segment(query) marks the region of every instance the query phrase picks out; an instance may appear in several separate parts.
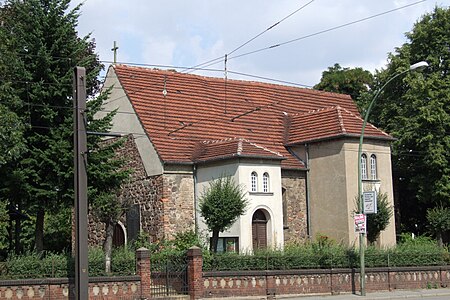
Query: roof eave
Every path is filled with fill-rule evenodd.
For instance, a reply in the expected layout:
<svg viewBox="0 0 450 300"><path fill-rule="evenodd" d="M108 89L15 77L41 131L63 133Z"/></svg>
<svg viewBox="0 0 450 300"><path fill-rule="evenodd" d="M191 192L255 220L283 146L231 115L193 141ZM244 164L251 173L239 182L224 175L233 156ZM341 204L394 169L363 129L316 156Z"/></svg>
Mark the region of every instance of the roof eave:
<svg viewBox="0 0 450 300"><path fill-rule="evenodd" d="M201 164L213 162L223 160L235 159L240 158L259 159L272 160L283 160L287 159L285 157L275 156L252 155L245 154L234 154L232 155L219 156L217 157L206 159L199 159L192 161L197 164Z"/></svg>
<svg viewBox="0 0 450 300"><path fill-rule="evenodd" d="M300 144L315 143L332 140L336 139L347 138L355 138L359 139L360 138L360 134L350 134L344 133L346 134L342 134L325 137L313 139L301 140L293 142L288 143L284 146L292 146ZM364 135L364 139L389 141L393 141L397 140L396 138L389 136L380 136Z"/></svg>

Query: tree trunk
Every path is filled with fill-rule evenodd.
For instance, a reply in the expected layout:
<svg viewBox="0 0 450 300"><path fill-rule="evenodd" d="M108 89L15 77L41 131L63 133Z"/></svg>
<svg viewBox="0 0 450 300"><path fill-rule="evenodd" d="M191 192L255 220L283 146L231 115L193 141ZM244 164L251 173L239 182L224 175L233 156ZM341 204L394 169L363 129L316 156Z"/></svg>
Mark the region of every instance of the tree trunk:
<svg viewBox="0 0 450 300"><path fill-rule="evenodd" d="M438 242L438 246L441 247L443 247L443 240L442 231L441 233L440 231L436 233L436 237Z"/></svg>
<svg viewBox="0 0 450 300"><path fill-rule="evenodd" d="M114 227L115 223L110 220L106 222L105 239L103 244L103 248L105 255L105 272L110 274L111 270L111 263L112 243L113 239Z"/></svg>
<svg viewBox="0 0 450 300"><path fill-rule="evenodd" d="M45 210L41 207L38 211L36 216L35 235L35 250L39 253L43 251L44 227Z"/></svg>
<svg viewBox="0 0 450 300"><path fill-rule="evenodd" d="M210 250L212 252L217 253L217 249L219 236L219 231L217 230L213 230L213 233L211 241Z"/></svg>

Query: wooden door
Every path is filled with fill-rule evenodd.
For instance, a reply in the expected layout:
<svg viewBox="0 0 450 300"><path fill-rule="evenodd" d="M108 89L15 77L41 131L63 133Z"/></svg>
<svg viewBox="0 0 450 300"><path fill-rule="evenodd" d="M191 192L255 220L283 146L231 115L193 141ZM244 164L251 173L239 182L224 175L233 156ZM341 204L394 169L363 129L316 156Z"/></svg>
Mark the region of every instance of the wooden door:
<svg viewBox="0 0 450 300"><path fill-rule="evenodd" d="M267 220L264 213L260 210L257 210L254 214L252 220L252 238L253 250L262 249L267 248Z"/></svg>
<svg viewBox="0 0 450 300"><path fill-rule="evenodd" d="M122 228L119 224L116 224L114 227L113 240L113 247L117 247L124 246L125 244L125 236L124 232Z"/></svg>

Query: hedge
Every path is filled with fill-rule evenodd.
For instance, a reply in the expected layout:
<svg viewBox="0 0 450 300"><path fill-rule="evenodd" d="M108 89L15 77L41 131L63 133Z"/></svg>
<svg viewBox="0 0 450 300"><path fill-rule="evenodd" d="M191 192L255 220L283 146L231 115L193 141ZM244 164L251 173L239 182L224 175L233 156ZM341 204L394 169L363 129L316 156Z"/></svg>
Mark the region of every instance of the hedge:
<svg viewBox="0 0 450 300"><path fill-rule="evenodd" d="M358 249L346 247L324 239L318 241L302 244L288 245L282 250L272 250L258 251L252 254L239 254L235 253L213 254L203 247L203 271L215 271L228 270L232 271L247 270L276 270L330 268L358 268L360 260ZM395 248L383 249L368 247L365 251L365 267L435 266L440 265L448 265L450 261L448 249L439 247L434 241L426 238L402 241ZM12 255L4 262L0 262L0 279L46 278L51 277L72 277L74 273L74 258L67 254L54 254L45 252L39 255L34 253L18 256ZM133 245L135 247L114 249L112 256L112 273L108 274L104 273L104 254L100 248L90 249L88 257L89 263L89 276L122 275L135 275L135 250L139 245ZM165 268L163 263L184 264L186 250L191 244L191 237L186 234L188 242L184 239L178 238L184 243L164 242L157 244L145 245L151 250L152 269Z"/></svg>
<svg viewBox="0 0 450 300"><path fill-rule="evenodd" d="M74 270L75 260L70 254L57 254L46 252L40 254L32 253L21 255L10 255L8 259L4 262L0 262L0 279L16 279L39 278L57 278L74 277ZM104 255L101 249L95 248L89 250L88 256L89 272L89 276L95 277L100 276L123 275L135 275L135 258L134 251L125 248L115 249L112 254L111 273L106 274L104 270Z"/></svg>

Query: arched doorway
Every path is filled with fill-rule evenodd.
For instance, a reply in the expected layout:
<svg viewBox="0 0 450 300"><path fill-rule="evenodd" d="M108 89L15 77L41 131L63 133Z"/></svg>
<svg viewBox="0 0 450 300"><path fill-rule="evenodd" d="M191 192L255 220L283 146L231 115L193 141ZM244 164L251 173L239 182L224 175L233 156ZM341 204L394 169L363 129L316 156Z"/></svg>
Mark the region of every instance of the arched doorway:
<svg viewBox="0 0 450 300"><path fill-rule="evenodd" d="M259 209L253 214L252 221L252 238L253 250L262 249L267 248L267 221L268 221L264 212L260 209Z"/></svg>
<svg viewBox="0 0 450 300"><path fill-rule="evenodd" d="M112 245L113 243L113 247L120 247L125 245L125 235L123 227L118 223L116 223L114 227L113 240Z"/></svg>

